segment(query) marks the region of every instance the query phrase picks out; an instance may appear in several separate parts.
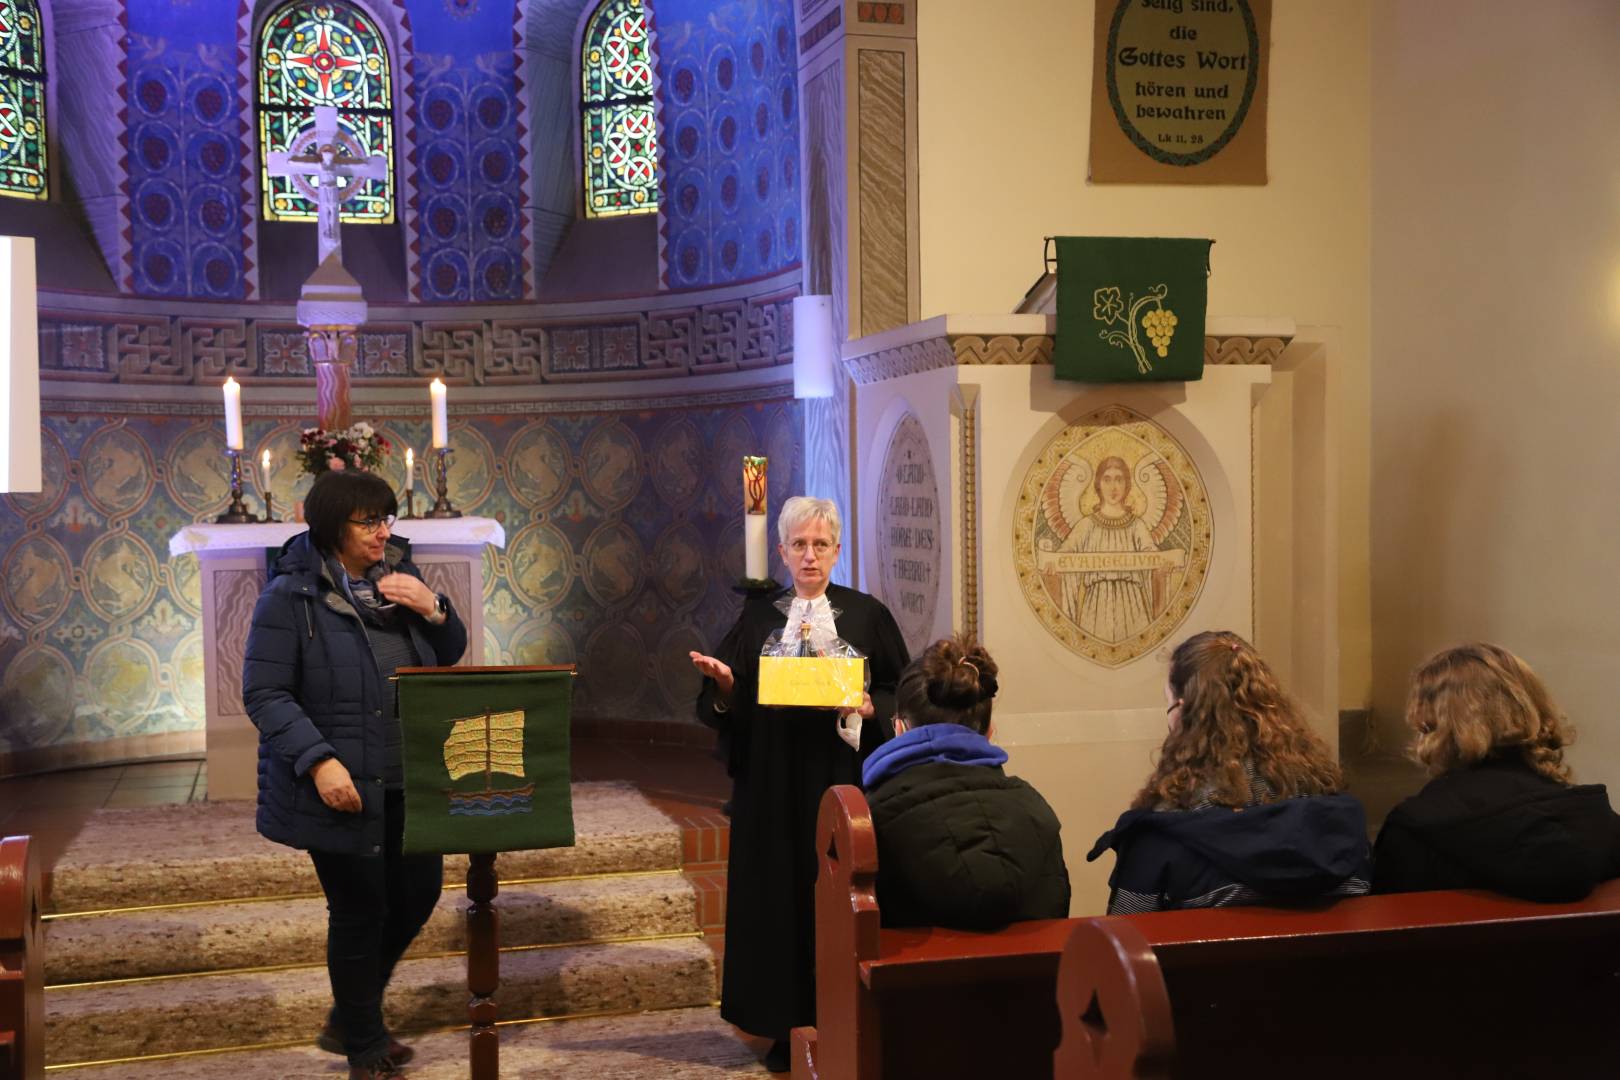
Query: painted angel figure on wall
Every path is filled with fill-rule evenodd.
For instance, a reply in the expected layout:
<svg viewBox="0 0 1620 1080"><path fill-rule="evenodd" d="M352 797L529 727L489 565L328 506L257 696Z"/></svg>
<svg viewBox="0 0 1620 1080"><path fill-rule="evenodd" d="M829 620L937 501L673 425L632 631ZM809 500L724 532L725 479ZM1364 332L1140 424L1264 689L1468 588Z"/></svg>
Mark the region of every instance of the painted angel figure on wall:
<svg viewBox="0 0 1620 1080"><path fill-rule="evenodd" d="M1079 452L1057 465L1041 492L1045 528L1037 541L1037 563L1050 593L1065 617L1087 635L1110 644L1123 642L1147 630L1169 603L1171 573L1185 563L1185 551L1174 535L1185 505L1181 488L1164 460L1149 452L1133 465L1119 454L1110 454L1094 464Z"/></svg>

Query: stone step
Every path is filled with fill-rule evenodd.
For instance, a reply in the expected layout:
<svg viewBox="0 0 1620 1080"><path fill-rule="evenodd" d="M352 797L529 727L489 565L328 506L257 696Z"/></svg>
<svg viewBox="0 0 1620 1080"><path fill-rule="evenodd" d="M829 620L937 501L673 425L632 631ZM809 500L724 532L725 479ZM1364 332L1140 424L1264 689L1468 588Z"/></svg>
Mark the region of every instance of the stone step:
<svg viewBox="0 0 1620 1080"><path fill-rule="evenodd" d="M255 832L252 802L221 802L97 811L63 852L49 878L47 911L74 912L212 900L317 895L320 891L308 854L266 841ZM572 785L576 844L570 848L502 853L496 863L501 880L676 869L682 864L680 828L627 783L587 782ZM446 882L465 881L466 856L446 857Z"/></svg>
<svg viewBox="0 0 1620 1080"><path fill-rule="evenodd" d="M508 1077L544 1077L548 1080L722 1080L729 1078L767 1076L754 1053L711 1008L687 1008L620 1016L579 1019L560 1023L520 1024L500 1028L501 1075ZM72 1072L85 1080L279 1080L346 1076L341 1059L307 1046L95 1066ZM410 1080L465 1080L468 1074L468 1040L464 1030L427 1035L411 1040L417 1054L408 1069Z"/></svg>
<svg viewBox="0 0 1620 1080"><path fill-rule="evenodd" d="M51 916L45 923L46 979L51 985L260 966L276 962L317 961L324 957L327 917L324 899L246 901L82 916ZM624 876L607 876L502 886L496 899L502 945L508 947L698 932L698 899L692 884L676 871L656 871ZM440 954L465 950L465 893L447 889L408 956Z"/></svg>
<svg viewBox="0 0 1620 1080"><path fill-rule="evenodd" d="M325 1020L331 997L324 967L285 971L189 976L166 980L51 989L46 992L46 1061L52 1065L311 1039ZM503 953L497 1003L502 1020L708 1005L717 996L714 953L696 936L643 942L561 947ZM388 992L387 1011L390 1028L401 1035L467 1023L466 961L453 957L406 960L399 965ZM236 1076L235 1072L215 1071L195 1075Z"/></svg>

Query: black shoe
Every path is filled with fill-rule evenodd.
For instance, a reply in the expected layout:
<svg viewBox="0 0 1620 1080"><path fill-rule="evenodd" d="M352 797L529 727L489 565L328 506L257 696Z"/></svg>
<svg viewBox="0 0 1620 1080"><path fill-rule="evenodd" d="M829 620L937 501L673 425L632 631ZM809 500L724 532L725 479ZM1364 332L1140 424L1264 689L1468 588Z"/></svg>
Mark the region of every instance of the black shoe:
<svg viewBox="0 0 1620 1080"><path fill-rule="evenodd" d="M791 1071L791 1046L789 1040L775 1040L764 1058L763 1063L767 1070L772 1073L787 1073Z"/></svg>
<svg viewBox="0 0 1620 1080"><path fill-rule="evenodd" d="M377 1063L369 1066L351 1065L349 1071L349 1080L391 1080L405 1075L390 1059L385 1058Z"/></svg>
<svg viewBox="0 0 1620 1080"><path fill-rule="evenodd" d="M332 1023L328 1022L317 1037L316 1046L323 1051L338 1055L345 1055L341 1033ZM387 1057L394 1066L401 1067L408 1063L414 1056L414 1048L402 1043L390 1036Z"/></svg>

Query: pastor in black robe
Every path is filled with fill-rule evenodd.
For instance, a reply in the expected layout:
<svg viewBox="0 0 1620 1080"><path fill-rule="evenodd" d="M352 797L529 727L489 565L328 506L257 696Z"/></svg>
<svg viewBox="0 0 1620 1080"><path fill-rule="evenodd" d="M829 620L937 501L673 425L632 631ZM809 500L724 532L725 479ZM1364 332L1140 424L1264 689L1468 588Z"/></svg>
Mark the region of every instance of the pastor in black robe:
<svg viewBox="0 0 1620 1080"><path fill-rule="evenodd" d="M775 605L794 594L788 589L750 595L736 623L713 655L731 667L735 681L727 710L715 710L719 690L706 679L697 706L698 717L729 742L728 766L733 782L721 1015L747 1033L785 1040L792 1028L815 1023L814 936L815 827L822 793L835 784L859 785L864 757L894 734L895 686L910 656L891 612L876 597L831 584L825 592L834 611L838 636L868 656L873 716L863 721L859 754L839 737L834 709L760 707L757 703L758 659L768 635L784 628L788 616Z"/></svg>

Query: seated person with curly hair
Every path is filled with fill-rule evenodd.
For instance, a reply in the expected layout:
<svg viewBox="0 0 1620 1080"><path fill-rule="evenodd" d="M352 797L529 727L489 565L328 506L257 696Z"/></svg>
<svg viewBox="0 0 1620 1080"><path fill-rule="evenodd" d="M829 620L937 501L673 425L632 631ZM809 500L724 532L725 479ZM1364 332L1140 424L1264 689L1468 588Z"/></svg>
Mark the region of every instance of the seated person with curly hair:
<svg viewBox="0 0 1620 1080"><path fill-rule="evenodd" d="M995 930L1019 920L1067 917L1071 892L1055 813L1032 785L1002 772L1007 753L989 741L992 701L997 691L997 666L984 648L960 636L936 641L902 671L896 692L895 738L876 749L864 765L862 779L872 813L879 853L878 899L884 926L941 926L973 930Z"/></svg>
<svg viewBox="0 0 1620 1080"><path fill-rule="evenodd" d="M1189 637L1172 654L1166 689L1168 728L1157 765L1127 811L1087 854L1090 862L1112 847L1117 853L1108 909L1110 915L1171 909L1290 903L1369 892L1370 871L1364 812L1358 800L1342 791L1342 774L1325 744L1314 734L1254 648L1235 633L1210 631Z"/></svg>
<svg viewBox="0 0 1620 1080"><path fill-rule="evenodd" d="M1380 893L1482 887L1537 902L1573 901L1585 896L1598 882L1620 876L1620 822L1602 785L1574 785L1563 756L1574 735L1541 679L1516 655L1493 644L1476 643L1445 650L1427 661L1415 674L1407 701L1406 720L1417 736L1411 754L1433 777L1418 794L1402 802L1387 817L1375 844L1375 887Z"/></svg>

